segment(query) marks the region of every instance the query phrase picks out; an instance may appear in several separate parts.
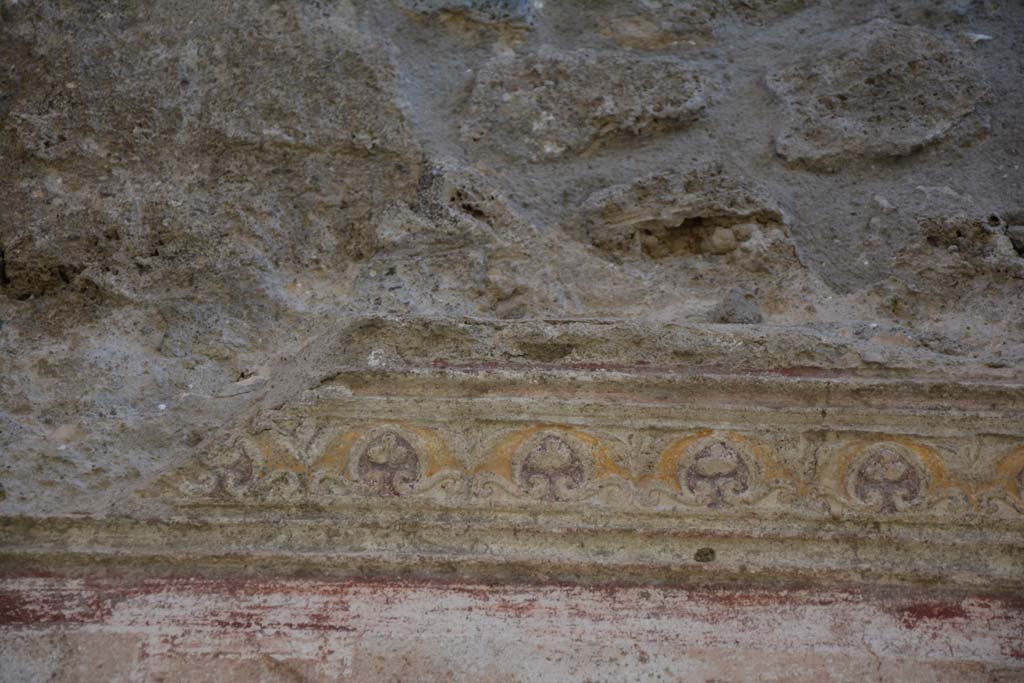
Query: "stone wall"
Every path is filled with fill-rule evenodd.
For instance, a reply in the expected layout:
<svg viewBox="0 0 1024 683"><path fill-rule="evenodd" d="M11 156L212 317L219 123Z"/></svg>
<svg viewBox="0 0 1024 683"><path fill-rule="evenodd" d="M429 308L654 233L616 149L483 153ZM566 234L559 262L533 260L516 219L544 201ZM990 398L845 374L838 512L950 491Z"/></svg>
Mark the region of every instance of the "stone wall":
<svg viewBox="0 0 1024 683"><path fill-rule="evenodd" d="M1002 0L312 0L195 2L0 0L0 680L1014 680L1024 676L1024 174L1024 5Z"/></svg>

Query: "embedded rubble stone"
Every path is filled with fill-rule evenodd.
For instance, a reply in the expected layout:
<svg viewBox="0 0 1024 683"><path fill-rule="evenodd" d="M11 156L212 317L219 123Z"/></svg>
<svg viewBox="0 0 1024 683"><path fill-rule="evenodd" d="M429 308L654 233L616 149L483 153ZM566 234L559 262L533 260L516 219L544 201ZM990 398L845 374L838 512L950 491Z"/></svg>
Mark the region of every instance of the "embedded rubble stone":
<svg viewBox="0 0 1024 683"><path fill-rule="evenodd" d="M717 12L714 2L675 2L653 3L639 1L599 0L592 4L592 10L583 17L588 23L583 28L610 39L619 45L636 49L662 49L680 43L705 44L710 41ZM577 14L566 17L565 23L580 21Z"/></svg>
<svg viewBox="0 0 1024 683"><path fill-rule="evenodd" d="M550 3L544 10L561 30L592 33L612 41L617 45L633 49L661 50L681 45L687 47L708 45L714 41L716 31L724 25L733 24L761 25L794 12L810 4L808 0L657 0L588 0L586 4L587 12L581 13L570 3Z"/></svg>
<svg viewBox="0 0 1024 683"><path fill-rule="evenodd" d="M769 74L767 84L786 110L785 123L775 139L776 151L785 160L817 170L835 171L843 164L859 158L901 157L949 136L963 119L974 111L984 91L965 56L945 38L922 28L901 25L888 20L880 19L828 36L824 45L806 55L800 62Z"/></svg>
<svg viewBox="0 0 1024 683"><path fill-rule="evenodd" d="M285 9L252 15L238 9L239 26L216 14L198 17L217 33L199 46L186 41L189 20L149 16L141 9L109 26L80 5L60 15L76 32L43 39L49 26L43 21L27 39L43 44L21 68L36 86L10 93L7 115L0 123L9 145L3 155L12 161L0 175L0 185L10 199L0 240L5 263L4 285L14 298L39 297L65 288L98 298L147 296L154 283L193 286L198 272L209 282L254 280L281 265L337 266L347 252L358 252L358 224L379 212L380 195L409 184L415 164L403 117L392 99L394 75L380 43L347 27L312 21L290 42L272 38L299 20ZM147 48L157 26L163 30L167 53L160 59L132 59Z"/></svg>
<svg viewBox="0 0 1024 683"><path fill-rule="evenodd" d="M1010 276L1006 282L1012 283L1014 279L1024 279L1024 264L1013 242L1014 230L1006 223L1016 217L1013 212L1002 214L993 212L970 196L957 193L947 186L918 186L915 192L926 201L914 212L893 211L871 219L869 226L880 233L908 232L920 236L920 241L901 255L901 259L916 263L922 278L930 282L925 291L942 289L941 278L954 279L988 277L1003 280L1002 276Z"/></svg>
<svg viewBox="0 0 1024 683"><path fill-rule="evenodd" d="M765 195L744 185L720 167L708 166L681 173L668 172L647 177L630 184L614 186L594 193L582 205L580 230L590 243L602 251L614 254L641 253L650 258L701 254L722 256L748 245L762 244L766 240L784 239L785 221L781 210Z"/></svg>
<svg viewBox="0 0 1024 683"><path fill-rule="evenodd" d="M997 215L993 214L987 216L965 211L963 212L923 215L917 217L917 226L922 232L929 247L941 250L944 257L963 264L969 264L974 275L1001 273L1024 279L1024 264L1021 260L1019 250L1013 242L1014 234Z"/></svg>
<svg viewBox="0 0 1024 683"><path fill-rule="evenodd" d="M476 75L461 131L466 142L486 144L516 158L540 161L585 152L596 143L618 137L642 137L685 127L695 120L708 103L708 80L695 67L674 58L637 58L624 54L585 50L566 52L548 48L531 55L499 56L484 65Z"/></svg>
<svg viewBox="0 0 1024 683"><path fill-rule="evenodd" d="M1018 255L1024 257L1024 225L1012 225L1007 227L1007 235Z"/></svg>
<svg viewBox="0 0 1024 683"><path fill-rule="evenodd" d="M464 16L474 21L489 24L529 24L533 19L534 10L532 0L402 0L402 4L414 11L427 15L447 14Z"/></svg>
<svg viewBox="0 0 1024 683"><path fill-rule="evenodd" d="M740 288L734 288L729 291L720 303L709 312L709 322L727 324L757 324L764 320L754 293Z"/></svg>
<svg viewBox="0 0 1024 683"><path fill-rule="evenodd" d="M381 150L392 151L405 142L406 132L403 119L394 102L389 102L386 95L393 85L394 73L380 44L354 31L339 29L330 32L322 29L295 43L281 43L270 38L225 40L209 48L217 55L217 69L200 63L195 77L206 93L198 103L199 121L233 139L251 143L267 143L370 152Z"/></svg>

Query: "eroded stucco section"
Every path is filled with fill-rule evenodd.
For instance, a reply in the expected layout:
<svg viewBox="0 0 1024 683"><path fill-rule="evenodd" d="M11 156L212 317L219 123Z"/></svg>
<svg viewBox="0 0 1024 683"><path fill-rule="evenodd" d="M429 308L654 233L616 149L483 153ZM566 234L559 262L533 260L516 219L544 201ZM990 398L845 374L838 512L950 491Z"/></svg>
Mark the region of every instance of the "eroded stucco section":
<svg viewBox="0 0 1024 683"><path fill-rule="evenodd" d="M467 583L422 585L415 582L167 579L143 581L100 579L78 580L7 576L0 580L0 638L4 681L51 677L59 680L328 681L518 681L777 680L800 681L890 680L912 681L1017 680L1024 670L1020 633L1024 626L1019 606L1000 599L845 591L629 588L507 587Z"/></svg>

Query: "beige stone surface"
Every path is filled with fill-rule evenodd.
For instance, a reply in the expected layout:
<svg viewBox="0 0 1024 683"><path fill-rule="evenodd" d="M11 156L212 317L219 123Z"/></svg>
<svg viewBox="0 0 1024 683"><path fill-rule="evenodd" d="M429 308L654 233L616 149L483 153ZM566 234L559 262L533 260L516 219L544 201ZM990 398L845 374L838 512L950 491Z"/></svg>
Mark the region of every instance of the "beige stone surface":
<svg viewBox="0 0 1024 683"><path fill-rule="evenodd" d="M775 145L782 158L831 171L857 157L901 157L947 136L978 106L986 91L960 51L939 35L917 27L909 27L885 20L875 20L842 34L829 36L800 63L768 75L768 86L787 106L788 120Z"/></svg>
<svg viewBox="0 0 1024 683"><path fill-rule="evenodd" d="M1021 97L1016 62L1022 17L1017 3L991 2L637 2L356 2L306 3L76 2L4 1L0 43L0 373L6 381L0 400L2 514L100 513L126 505L133 490L200 454L204 440L266 399L266 384L317 371L291 362L372 319L431 325L430 321L542 321L637 326L652 332L613 344L595 328L576 332L565 361L618 363L677 328L700 340L718 325L744 326L766 343L737 347L728 366L760 369L795 336L820 339L820 348L789 356L793 365L891 371L894 351L904 356L898 369L948 367L1018 382L1024 350L1023 262L1013 228L1021 223ZM399 360L424 341L399 327L379 346ZM682 340L677 365L720 359L721 348ZM445 350L448 357L472 356L472 335Z"/></svg>
<svg viewBox="0 0 1024 683"><path fill-rule="evenodd" d="M1024 5L1005 0L225 0L0 0L0 680L1020 680L1024 631L1024 89L1020 88Z"/></svg>

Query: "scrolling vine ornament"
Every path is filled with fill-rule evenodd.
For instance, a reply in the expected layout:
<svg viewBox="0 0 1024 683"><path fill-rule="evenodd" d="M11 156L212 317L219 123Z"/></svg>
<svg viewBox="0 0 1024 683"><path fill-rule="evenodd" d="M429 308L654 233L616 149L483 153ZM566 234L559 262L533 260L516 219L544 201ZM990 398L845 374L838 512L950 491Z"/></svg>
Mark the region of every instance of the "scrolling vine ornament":
<svg viewBox="0 0 1024 683"><path fill-rule="evenodd" d="M749 434L701 430L674 437L670 431L651 434L602 432L596 435L569 426L535 425L515 429L481 426L482 434L460 425L479 455L456 459L441 431L408 423L343 424L313 419L271 424L254 435L243 435L204 460L174 486L186 503L336 503L351 499L423 500L446 506L532 505L591 506L622 510L677 509L727 515L748 514L762 509L806 515L994 515L1019 518L1024 512L1024 447L1018 445L998 462L989 480L970 482L952 476L936 449L909 439L880 440L837 435L813 447L810 442L784 442L805 449L784 454L802 475L783 463L781 454ZM653 470L631 472L620 463L647 458L656 460Z"/></svg>

